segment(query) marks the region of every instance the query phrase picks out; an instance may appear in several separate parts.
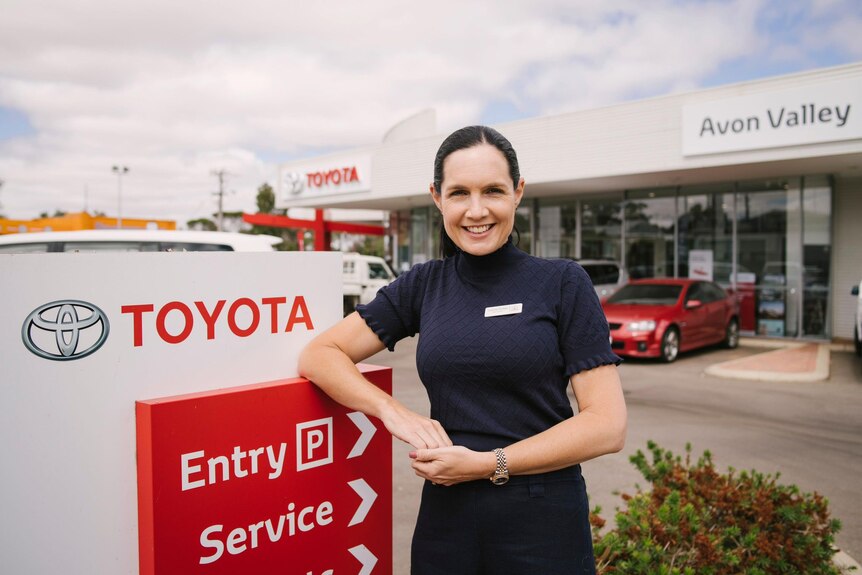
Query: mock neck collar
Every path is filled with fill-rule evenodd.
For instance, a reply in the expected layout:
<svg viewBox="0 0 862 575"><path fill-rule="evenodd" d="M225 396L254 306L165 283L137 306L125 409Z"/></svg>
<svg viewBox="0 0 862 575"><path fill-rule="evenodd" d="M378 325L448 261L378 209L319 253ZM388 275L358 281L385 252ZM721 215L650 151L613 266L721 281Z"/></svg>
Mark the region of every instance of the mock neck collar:
<svg viewBox="0 0 862 575"><path fill-rule="evenodd" d="M511 236L506 241L498 250L490 254L479 256L473 255L458 249L455 262L457 271L468 280L475 280L494 277L504 273L506 269L518 263L526 254L513 244Z"/></svg>

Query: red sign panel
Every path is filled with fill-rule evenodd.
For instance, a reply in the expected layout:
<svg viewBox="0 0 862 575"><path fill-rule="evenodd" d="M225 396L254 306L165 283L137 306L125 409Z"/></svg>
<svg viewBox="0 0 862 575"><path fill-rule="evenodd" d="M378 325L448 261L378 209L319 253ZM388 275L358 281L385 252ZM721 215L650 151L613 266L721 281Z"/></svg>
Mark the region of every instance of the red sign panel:
<svg viewBox="0 0 862 575"><path fill-rule="evenodd" d="M391 438L381 423L336 404L306 379L292 379L211 392L137 402L137 430L140 573L148 575L266 573L313 575L392 573L392 493ZM391 394L391 369L360 366L366 378Z"/></svg>

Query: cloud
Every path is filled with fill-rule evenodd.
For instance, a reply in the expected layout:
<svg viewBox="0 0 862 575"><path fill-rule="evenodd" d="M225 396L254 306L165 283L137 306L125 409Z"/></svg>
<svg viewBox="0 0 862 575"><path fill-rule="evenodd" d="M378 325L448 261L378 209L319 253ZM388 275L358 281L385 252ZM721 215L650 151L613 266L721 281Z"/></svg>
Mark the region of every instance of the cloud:
<svg viewBox="0 0 862 575"><path fill-rule="evenodd" d="M391 125L423 108L434 107L442 132L505 110L509 120L519 109L526 116L562 112L695 88L741 61L752 71L751 54L773 62L796 60L809 67L860 57L859 8L848 0L805 2L735 1L623 0L602 3L549 0L527 3L510 0L483 3L444 1L406 6L373 0L362 3L307 3L260 0L215 3L193 0L179 4L162 0L134 4L89 1L7 1L0 29L0 106L27 120L35 132L0 141L0 176L6 183L0 194L5 214L28 218L44 211L81 209L86 188L89 208L114 213L118 182L109 167L118 163L133 169L123 180L124 215L187 219L209 215L215 208L216 168L231 172L226 208L253 211L256 186L274 177L273 157L285 160L316 153L377 143Z"/></svg>

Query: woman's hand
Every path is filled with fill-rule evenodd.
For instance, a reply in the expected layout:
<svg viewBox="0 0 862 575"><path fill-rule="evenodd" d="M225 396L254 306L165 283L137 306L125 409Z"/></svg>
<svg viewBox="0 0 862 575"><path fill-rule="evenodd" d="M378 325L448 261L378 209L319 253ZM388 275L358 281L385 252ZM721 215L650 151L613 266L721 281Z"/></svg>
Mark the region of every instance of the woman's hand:
<svg viewBox="0 0 862 575"><path fill-rule="evenodd" d="M496 467L496 457L493 452L477 452L461 446L453 446L434 449L419 449L409 454L413 461L412 466L416 475L439 485L448 486L467 481L490 478Z"/></svg>
<svg viewBox="0 0 862 575"><path fill-rule="evenodd" d="M390 434L417 449L426 449L452 446L452 442L443 428L438 421L420 415L408 409L395 400L387 401L386 407L380 410L379 417Z"/></svg>
<svg viewBox="0 0 862 575"><path fill-rule="evenodd" d="M392 435L418 449L452 446L451 441L439 422L420 415L408 409L388 394L366 380L357 369L354 364L386 348L378 337L358 314L354 312L308 344L300 355L299 366L300 374L312 381L330 397L342 405L380 419Z"/></svg>

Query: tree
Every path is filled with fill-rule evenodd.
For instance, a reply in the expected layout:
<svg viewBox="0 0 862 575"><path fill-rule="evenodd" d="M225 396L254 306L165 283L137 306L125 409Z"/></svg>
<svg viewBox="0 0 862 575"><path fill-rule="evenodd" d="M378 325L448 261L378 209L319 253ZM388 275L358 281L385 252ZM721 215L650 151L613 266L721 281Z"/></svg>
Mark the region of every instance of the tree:
<svg viewBox="0 0 862 575"><path fill-rule="evenodd" d="M267 183L263 183L258 189L256 200L257 207L259 213L272 213L275 207L275 195L272 187Z"/></svg>
<svg viewBox="0 0 862 575"><path fill-rule="evenodd" d="M65 211L59 209L55 209L54 214L50 214L46 211L41 212L39 216L40 218L61 217L66 215Z"/></svg>
<svg viewBox="0 0 862 575"><path fill-rule="evenodd" d="M216 231L217 227L215 223L211 219L207 218L199 218L187 221L187 226L190 230L197 231Z"/></svg>
<svg viewBox="0 0 862 575"><path fill-rule="evenodd" d="M253 234L263 234L270 235L282 238L283 242L276 247L281 251L295 251L298 247L298 242L296 238L296 231L284 228L254 225L249 232ZM283 213L283 210L275 210L275 194L273 188L267 183L263 183L258 189L256 200L256 204L258 209L258 213Z"/></svg>

